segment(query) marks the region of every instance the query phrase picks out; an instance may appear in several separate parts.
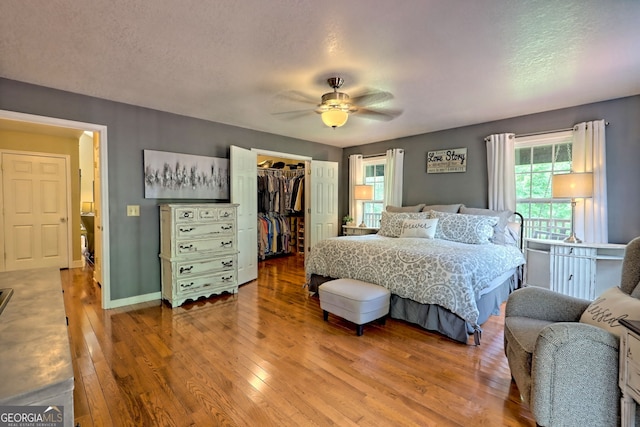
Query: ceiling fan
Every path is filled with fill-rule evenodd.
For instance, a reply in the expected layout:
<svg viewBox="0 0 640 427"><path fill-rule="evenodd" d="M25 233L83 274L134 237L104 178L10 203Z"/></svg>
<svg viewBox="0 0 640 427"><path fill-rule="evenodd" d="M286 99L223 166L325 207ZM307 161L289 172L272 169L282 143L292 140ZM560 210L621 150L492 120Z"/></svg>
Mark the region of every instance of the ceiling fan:
<svg viewBox="0 0 640 427"><path fill-rule="evenodd" d="M347 121L350 114L356 114L365 118L377 120L388 121L393 119L401 114L403 110L395 110L372 107L376 104L393 99L393 94L383 91L371 91L351 98L347 93L338 91L344 83L344 79L339 77L329 77L326 82L334 90L322 95L319 105L312 98L305 94L295 91L289 93L287 98L298 102L317 104L315 109L310 109L291 111L287 111L275 114L287 116L296 117L314 112L321 115L322 120L324 124L335 129L344 125Z"/></svg>

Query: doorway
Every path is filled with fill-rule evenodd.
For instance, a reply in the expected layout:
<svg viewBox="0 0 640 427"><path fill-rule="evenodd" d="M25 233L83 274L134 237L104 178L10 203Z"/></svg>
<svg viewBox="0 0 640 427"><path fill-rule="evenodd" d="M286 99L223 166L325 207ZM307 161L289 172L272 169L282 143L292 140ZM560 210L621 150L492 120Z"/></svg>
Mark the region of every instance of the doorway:
<svg viewBox="0 0 640 427"><path fill-rule="evenodd" d="M28 124L45 125L53 132L60 128L67 129L76 129L80 131L90 131L94 133L94 141L98 141L97 160L96 167L99 172L99 179L96 184L100 191L96 193L97 198L95 204L101 206L101 215L96 224L101 233L100 249L102 256L101 265L102 309L112 308L110 294L110 279L109 236L108 230L109 218L108 196L107 137L107 127L103 125L73 121L69 120L28 114L4 110L0 110L0 120L4 119Z"/></svg>

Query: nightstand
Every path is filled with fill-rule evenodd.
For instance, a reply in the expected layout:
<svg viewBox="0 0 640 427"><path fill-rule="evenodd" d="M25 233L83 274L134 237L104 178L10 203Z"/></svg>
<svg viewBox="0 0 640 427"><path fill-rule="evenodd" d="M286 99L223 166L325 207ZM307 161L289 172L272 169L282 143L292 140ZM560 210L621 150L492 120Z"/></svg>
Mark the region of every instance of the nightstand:
<svg viewBox="0 0 640 427"><path fill-rule="evenodd" d="M347 236L352 235L359 235L376 234L380 228L370 227L366 227L352 226L342 225L343 235Z"/></svg>
<svg viewBox="0 0 640 427"><path fill-rule="evenodd" d="M636 403L640 401L640 321L634 320L620 319L619 322L623 327L621 332L619 352L619 386L622 392L621 405L621 426L635 426Z"/></svg>

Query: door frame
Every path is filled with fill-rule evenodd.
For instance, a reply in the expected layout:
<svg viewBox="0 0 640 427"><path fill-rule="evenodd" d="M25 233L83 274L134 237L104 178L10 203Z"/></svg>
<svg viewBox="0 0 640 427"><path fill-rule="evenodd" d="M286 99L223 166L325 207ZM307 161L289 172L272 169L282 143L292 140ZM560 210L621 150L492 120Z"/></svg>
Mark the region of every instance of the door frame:
<svg viewBox="0 0 640 427"><path fill-rule="evenodd" d="M23 113L0 109L0 118L5 119L45 125L85 130L100 133L100 164L101 192L100 203L102 207L102 211L101 224L95 224L102 227L102 276L103 280L102 287L102 298L101 305L103 309L113 308L114 306L111 300L110 283L109 225L108 174L108 149L107 126L93 123L80 122L71 120Z"/></svg>
<svg viewBox="0 0 640 427"><path fill-rule="evenodd" d="M71 192L71 185L70 156L66 154L35 152L14 150L0 149L0 159L5 154L10 154L31 156L38 157L49 157L63 159L65 164L65 178L66 184L65 188L66 196L67 230L66 237L67 243L66 268L80 267L74 264L73 259L73 239L72 235L73 229L69 220L72 214ZM0 264L6 270L6 261L4 258L4 246L0 247L0 254L3 258ZM0 205L4 207L4 193L0 190ZM4 215L2 215L2 230L0 234L4 242ZM3 170L0 173L0 183L4 179Z"/></svg>

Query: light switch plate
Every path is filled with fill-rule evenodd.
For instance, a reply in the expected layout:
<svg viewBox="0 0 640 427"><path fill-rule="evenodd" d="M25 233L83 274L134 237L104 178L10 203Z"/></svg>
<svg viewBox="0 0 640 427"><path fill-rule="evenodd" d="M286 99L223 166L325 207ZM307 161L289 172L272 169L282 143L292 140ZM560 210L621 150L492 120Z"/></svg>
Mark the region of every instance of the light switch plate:
<svg viewBox="0 0 640 427"><path fill-rule="evenodd" d="M140 216L139 205L127 205L127 216Z"/></svg>

